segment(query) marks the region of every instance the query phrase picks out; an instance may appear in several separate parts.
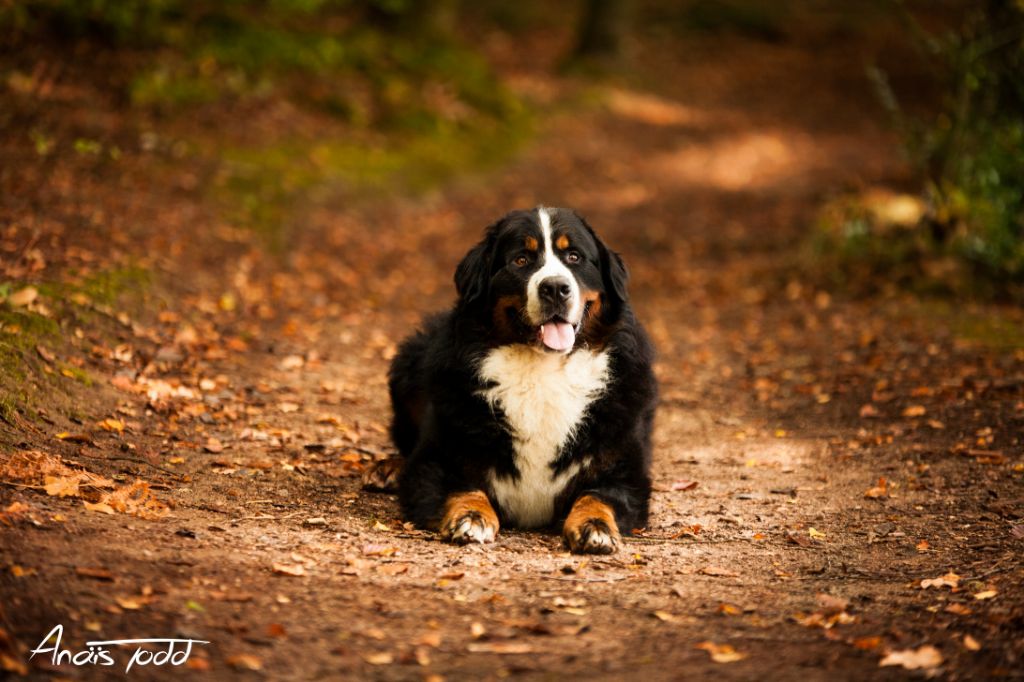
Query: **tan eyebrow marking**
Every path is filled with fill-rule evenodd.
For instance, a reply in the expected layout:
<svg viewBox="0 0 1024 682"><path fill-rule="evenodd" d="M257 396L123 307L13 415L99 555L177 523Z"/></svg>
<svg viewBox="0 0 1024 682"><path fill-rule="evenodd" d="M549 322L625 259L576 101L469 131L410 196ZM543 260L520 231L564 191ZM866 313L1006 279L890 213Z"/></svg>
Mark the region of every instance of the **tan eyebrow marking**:
<svg viewBox="0 0 1024 682"><path fill-rule="evenodd" d="M539 243L537 239L531 236L527 236L525 239L525 246L527 250L533 251L537 251L539 247Z"/></svg>
<svg viewBox="0 0 1024 682"><path fill-rule="evenodd" d="M570 242L568 236L563 234L564 235L559 236L555 244L558 248L563 250L569 248Z"/></svg>

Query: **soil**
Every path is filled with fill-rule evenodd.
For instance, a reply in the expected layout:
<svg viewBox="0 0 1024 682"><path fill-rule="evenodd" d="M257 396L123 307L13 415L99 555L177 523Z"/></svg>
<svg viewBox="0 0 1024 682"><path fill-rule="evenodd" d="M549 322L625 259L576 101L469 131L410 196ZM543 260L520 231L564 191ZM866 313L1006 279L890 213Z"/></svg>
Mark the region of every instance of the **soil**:
<svg viewBox="0 0 1024 682"><path fill-rule="evenodd" d="M309 207L283 252L225 223L199 190L215 170L172 152L148 155L135 140L148 125L173 141L176 127L213 122L141 121L88 88L75 92L58 73L44 116L124 142L117 167L21 154L3 197L5 259L38 247L51 270L89 269L88 253L107 264L138 263L153 273L149 289L61 324L62 338L43 345L93 378L90 386L67 384L38 400L42 418L16 417L0 431L8 465L16 452L45 452L123 484L140 478L171 509L159 519L88 510L79 497L48 496L38 483L3 482L0 505L27 504L0 524L2 614L9 671L25 661L28 678L120 679L129 650L115 650L118 666L51 666L46 655L27 656L56 624L64 625L63 646L77 652L89 640L176 636L201 640L186 667L135 667L136 679L527 679L785 679L1024 678L1024 446L1024 349L990 329L1021 329L1022 313L1009 307L917 298L897 291L856 299L820 287L795 258L825 199L844 191L906 183L911 175L862 75L866 44L836 35L819 41L768 43L723 36L666 52L637 48L652 88L611 87L600 105L553 107L530 146L500 169L458 181L427 195L334 200ZM451 304L453 267L489 222L510 209L541 204L577 207L631 267L631 299L657 345L660 387L651 521L611 557L571 556L557 534L503 529L494 545L458 547L403 523L394 496L361 490L361 472L390 453L385 373L396 344L425 312ZM525 96L579 102L585 86L495 45L509 79ZM297 124L285 108L239 125ZM911 671L898 652L928 653L940 654ZM58 366L28 350L25 365ZM4 148L18 152L25 141L8 133ZM125 430L97 427L104 418L122 420Z"/></svg>

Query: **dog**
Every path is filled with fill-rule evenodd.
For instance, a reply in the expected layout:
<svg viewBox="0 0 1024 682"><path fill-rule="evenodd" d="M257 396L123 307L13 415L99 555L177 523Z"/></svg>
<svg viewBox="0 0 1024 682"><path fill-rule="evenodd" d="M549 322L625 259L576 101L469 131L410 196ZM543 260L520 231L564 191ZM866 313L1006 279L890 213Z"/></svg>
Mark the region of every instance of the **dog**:
<svg viewBox="0 0 1024 682"><path fill-rule="evenodd" d="M436 529L443 539L456 543L494 542L501 525L527 529L561 525L564 542L573 553L611 554L618 549L622 535L647 525L650 492L651 436L657 396L652 345L629 304L626 266L577 212L566 208L540 208L514 211L487 227L483 239L468 252L457 267L454 279L458 297L453 309L426 319L422 329L401 343L389 371L389 389L393 410L392 437L401 457L400 466L392 461L381 475L395 477L404 516L421 528Z"/></svg>

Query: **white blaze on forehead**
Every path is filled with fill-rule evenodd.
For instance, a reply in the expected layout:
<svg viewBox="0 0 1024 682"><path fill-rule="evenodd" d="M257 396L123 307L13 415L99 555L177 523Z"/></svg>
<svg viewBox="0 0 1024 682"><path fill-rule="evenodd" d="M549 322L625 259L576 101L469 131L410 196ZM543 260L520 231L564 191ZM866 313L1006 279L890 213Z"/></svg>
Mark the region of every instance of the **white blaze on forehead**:
<svg viewBox="0 0 1024 682"><path fill-rule="evenodd" d="M540 257L541 266L531 277L527 285L527 314L531 322L538 325L546 321L542 319L539 285L544 279L557 276L564 277L570 284L571 292L568 304L568 322L575 325L580 321L582 311L581 298L578 284L572 272L554 252L551 222L551 218L548 208L538 206L537 210L544 244L543 253Z"/></svg>

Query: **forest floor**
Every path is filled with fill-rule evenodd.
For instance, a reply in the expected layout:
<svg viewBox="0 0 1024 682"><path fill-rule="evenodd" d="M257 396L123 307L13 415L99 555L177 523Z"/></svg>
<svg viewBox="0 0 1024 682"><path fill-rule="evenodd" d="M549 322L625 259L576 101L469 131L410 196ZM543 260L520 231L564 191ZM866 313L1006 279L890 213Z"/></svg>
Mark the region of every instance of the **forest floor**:
<svg viewBox="0 0 1024 682"><path fill-rule="evenodd" d="M843 35L795 44L722 37L671 49L637 48L650 86L591 86L549 74L553 56L565 37L537 34L534 53L518 43L492 46L505 76L520 95L547 104L533 140L509 162L417 195L341 193L311 200L272 248L263 235L231 226L208 191L222 170L174 143L185 134L198 145L251 144L267 135L325 125L283 106L232 120L132 119L121 104L71 77L90 63L47 77L23 99L25 126L2 142L16 169L5 176L0 253L5 279L36 282L37 298L22 308L42 320L37 330L7 307L3 343L25 395L5 398L0 465L0 657L5 669L40 678L121 678L131 650L116 649L117 667L52 665L49 653L27 658L54 626L63 624L63 648L78 652L86 641L150 637L198 638L186 667L134 667L135 678L374 679L754 679L1024 678L1024 315L1010 307L914 297L895 290L859 298L825 290L802 270L797 255L824 201L846 190L906 184L909 172L863 77L863 45ZM503 531L494 545L457 547L403 524L394 496L360 490L361 471L390 452L385 372L396 345L424 313L451 304L453 267L493 218L538 203L578 208L631 267L631 299L656 343L662 400L657 417L651 523L612 557L570 556L556 533ZM60 140L91 134L120 144L116 161L91 153L45 156L25 150L24 130L50 125Z"/></svg>

